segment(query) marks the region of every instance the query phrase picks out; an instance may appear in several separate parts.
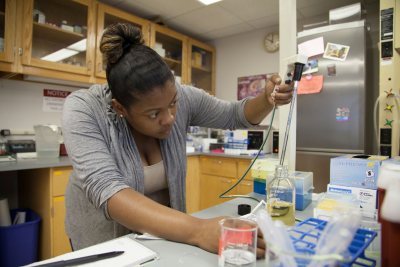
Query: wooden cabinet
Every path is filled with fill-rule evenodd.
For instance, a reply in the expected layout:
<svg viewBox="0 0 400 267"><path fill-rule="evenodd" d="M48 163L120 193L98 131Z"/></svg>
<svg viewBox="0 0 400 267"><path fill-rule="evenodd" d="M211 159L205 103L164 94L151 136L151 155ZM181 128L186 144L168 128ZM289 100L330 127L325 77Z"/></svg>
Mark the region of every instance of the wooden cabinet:
<svg viewBox="0 0 400 267"><path fill-rule="evenodd" d="M189 156L187 159L187 165L186 188L186 212L190 214L200 210L200 181L199 170L200 172L199 165L199 156Z"/></svg>
<svg viewBox="0 0 400 267"><path fill-rule="evenodd" d="M250 160L237 159L233 158L227 158L216 156L200 156L200 209L204 209L224 202L229 200L229 198L220 198L219 196L224 192L234 185L243 174L243 169L250 164ZM226 195L240 195L247 194L253 191L253 182L249 174L247 177Z"/></svg>
<svg viewBox="0 0 400 267"><path fill-rule="evenodd" d="M106 83L105 68L99 48L100 40L106 26L116 22L127 22L132 23L141 28L145 43L160 53L181 84L191 84L203 89L210 93L215 95L215 51L213 47L165 27L123 11L92 0L0 0L0 77L5 78L14 76L21 78L20 74L87 83Z"/></svg>
<svg viewBox="0 0 400 267"><path fill-rule="evenodd" d="M64 226L65 216L65 200L64 196L69 177L72 171L72 167L58 167L56 168L49 168L29 170L19 171L18 175L19 189L19 206L29 208L35 211L41 217L39 255L41 260L63 254L71 251L69 240L65 232Z"/></svg>
<svg viewBox="0 0 400 267"><path fill-rule="evenodd" d="M15 37L16 15L16 10L17 4L16 0L2 0L0 3L0 71L5 72L9 72L13 71L13 63L15 59L14 47L15 45Z"/></svg>
<svg viewBox="0 0 400 267"><path fill-rule="evenodd" d="M177 79L181 79L181 83L187 83L187 75L188 69L187 65L188 59L187 61L188 54L187 45L188 37L163 26L157 25L159 24L152 23L150 33L150 47L152 48L161 55L174 73Z"/></svg>
<svg viewBox="0 0 400 267"><path fill-rule="evenodd" d="M96 31L97 35L96 46L96 65L95 74L97 77L106 78L105 67L107 67L103 64L102 55L99 48L102 35L101 34L105 28L112 24L117 23L131 23L139 27L142 31L144 41L146 45L150 45L150 22L146 20L120 10L99 3L97 11L97 27Z"/></svg>
<svg viewBox="0 0 400 267"><path fill-rule="evenodd" d="M71 79L88 82L93 73L95 56L95 24L96 20L95 7L96 2L93 0L55 0L51 1L43 0L25 0L23 3L23 18L22 61L22 73L27 74L50 76L65 79Z"/></svg>
<svg viewBox="0 0 400 267"><path fill-rule="evenodd" d="M188 46L189 44L188 70L188 83L192 85L202 89L215 96L215 48L211 46L198 41L193 39L189 39Z"/></svg>

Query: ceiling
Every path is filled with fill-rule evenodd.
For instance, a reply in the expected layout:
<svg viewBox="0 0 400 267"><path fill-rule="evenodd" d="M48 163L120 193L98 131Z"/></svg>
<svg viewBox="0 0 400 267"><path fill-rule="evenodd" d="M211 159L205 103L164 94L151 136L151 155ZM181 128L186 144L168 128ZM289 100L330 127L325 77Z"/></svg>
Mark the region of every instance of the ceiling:
<svg viewBox="0 0 400 267"><path fill-rule="evenodd" d="M279 21L279 0L224 0L208 6L206 6L196 0L99 0L101 2L150 20L157 18L169 27L186 35L206 41L214 40L219 38L278 25ZM297 0L297 17L300 24L303 23L318 22L311 19L315 18L320 21L328 20L329 10L335 8L359 2L363 2L363 5L379 1L377 0Z"/></svg>

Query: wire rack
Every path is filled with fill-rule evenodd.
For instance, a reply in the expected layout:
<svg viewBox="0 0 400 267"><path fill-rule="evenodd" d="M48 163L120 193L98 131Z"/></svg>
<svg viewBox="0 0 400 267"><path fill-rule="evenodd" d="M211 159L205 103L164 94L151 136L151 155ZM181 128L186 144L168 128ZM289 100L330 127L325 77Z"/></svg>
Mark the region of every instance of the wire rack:
<svg viewBox="0 0 400 267"><path fill-rule="evenodd" d="M295 257L298 266L307 266L310 262L312 257L315 253L315 249L318 241L327 223L327 221L314 218L310 218L301 222L290 230L290 234L297 253L304 255L308 255L311 257ZM343 267L358 266L376 266L376 260L366 257L364 253L365 250L378 234L374 231L359 228L356 233L347 251L346 255L344 255L346 261L341 261L338 265Z"/></svg>

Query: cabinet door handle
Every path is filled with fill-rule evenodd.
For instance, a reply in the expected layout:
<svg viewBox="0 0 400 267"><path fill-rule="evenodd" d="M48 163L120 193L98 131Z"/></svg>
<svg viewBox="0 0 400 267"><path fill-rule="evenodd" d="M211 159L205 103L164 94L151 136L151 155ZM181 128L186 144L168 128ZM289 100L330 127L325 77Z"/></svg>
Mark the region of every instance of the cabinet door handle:
<svg viewBox="0 0 400 267"><path fill-rule="evenodd" d="M224 183L228 183L231 184L232 182L232 180L230 179L222 179L223 184Z"/></svg>

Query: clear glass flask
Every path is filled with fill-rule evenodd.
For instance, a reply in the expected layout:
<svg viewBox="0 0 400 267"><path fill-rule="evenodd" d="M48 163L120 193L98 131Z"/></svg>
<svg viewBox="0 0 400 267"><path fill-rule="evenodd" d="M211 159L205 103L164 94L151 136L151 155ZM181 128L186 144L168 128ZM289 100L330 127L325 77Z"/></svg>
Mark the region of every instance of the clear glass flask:
<svg viewBox="0 0 400 267"><path fill-rule="evenodd" d="M295 224L295 187L292 181L290 180L288 172L288 166L284 165L277 165L275 169L275 174L273 179L268 183L267 190L267 210L270 215L273 219L281 220L285 224L290 226Z"/></svg>

